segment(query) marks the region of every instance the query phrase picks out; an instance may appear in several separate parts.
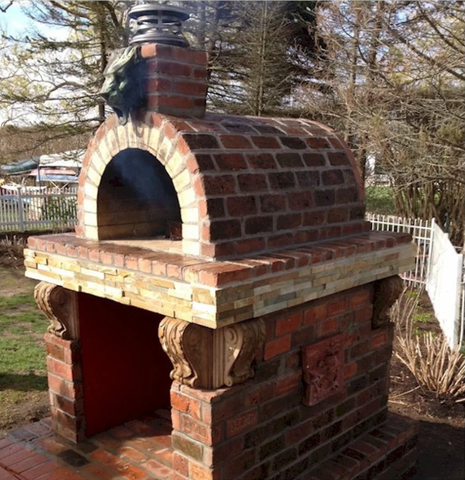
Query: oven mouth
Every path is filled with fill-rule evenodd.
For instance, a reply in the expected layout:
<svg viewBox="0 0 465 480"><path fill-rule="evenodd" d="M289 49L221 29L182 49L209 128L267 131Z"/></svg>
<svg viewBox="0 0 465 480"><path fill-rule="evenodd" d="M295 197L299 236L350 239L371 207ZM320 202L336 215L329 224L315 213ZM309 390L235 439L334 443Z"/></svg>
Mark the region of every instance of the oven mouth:
<svg viewBox="0 0 465 480"><path fill-rule="evenodd" d="M129 148L121 151L113 157L103 174L98 191L97 204L97 220L98 236L100 240L137 239L168 239L172 241L182 240L182 225L179 201L172 180L162 164L148 151L136 148Z"/></svg>

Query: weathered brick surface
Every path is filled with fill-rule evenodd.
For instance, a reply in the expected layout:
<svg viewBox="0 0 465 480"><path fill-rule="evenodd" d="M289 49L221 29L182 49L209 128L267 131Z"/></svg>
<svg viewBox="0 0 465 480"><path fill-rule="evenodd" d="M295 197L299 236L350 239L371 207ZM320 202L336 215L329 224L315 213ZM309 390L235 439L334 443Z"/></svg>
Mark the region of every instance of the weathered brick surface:
<svg viewBox="0 0 465 480"><path fill-rule="evenodd" d="M267 327L266 342L258 358L256 378L234 388L211 391L200 391L174 383L172 389L173 419L191 417L191 422L177 421L173 423L176 441L175 451L188 462L203 462L210 472L225 480L256 478L321 478L352 478L368 469L374 479L377 468L384 476L385 464L383 455L390 455L389 471L399 470L404 455L408 456L401 431L386 427L389 354L379 352L390 352L392 341L392 329L390 325L372 331L371 320L372 285L368 284L264 318ZM337 335L343 335L343 390L310 407L302 405L305 389L312 388L304 383L302 376L301 353L303 347L322 344L320 338L329 339ZM372 449L370 454L357 451L365 445ZM413 460L404 462L410 468ZM206 434L202 428L211 429Z"/></svg>
<svg viewBox="0 0 465 480"><path fill-rule="evenodd" d="M304 119L263 119L207 114L201 118L194 118L205 107L197 107L196 99L204 98L204 80L191 79L194 64L186 57L181 61L165 60L171 47L165 50L156 45L154 56L148 57L149 80L148 87L150 91L148 108L155 112L142 112L125 126L118 125L112 117L90 144L80 181L79 226L87 239L111 236L111 225L105 224L105 231L99 231L97 186L106 166L117 153L126 148L147 150L164 165L176 188L186 233L188 229L207 233L195 235L194 243L183 243L183 253L209 258L237 257L254 252L263 252L362 232L365 228L363 194L358 173L350 153L339 141L331 143L328 139L337 139L337 135L325 127ZM236 226L222 235L211 232L213 219ZM183 212L193 208L202 213L202 205L207 206L202 215L188 218ZM213 202L222 202L222 209L212 209ZM243 242L249 242L250 248L245 250ZM114 225L114 236L118 235L119 229ZM162 113L179 116L178 120ZM239 239L242 245L236 248Z"/></svg>

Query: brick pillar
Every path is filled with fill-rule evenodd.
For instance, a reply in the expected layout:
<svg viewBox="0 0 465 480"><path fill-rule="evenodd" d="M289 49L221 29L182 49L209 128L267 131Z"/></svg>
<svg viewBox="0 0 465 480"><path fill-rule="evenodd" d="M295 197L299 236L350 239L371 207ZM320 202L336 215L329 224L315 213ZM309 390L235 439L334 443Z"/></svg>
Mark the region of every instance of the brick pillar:
<svg viewBox="0 0 465 480"><path fill-rule="evenodd" d="M47 364L52 426L56 433L75 443L85 438L84 427L83 391L79 341L65 340L47 332L45 339L47 354Z"/></svg>
<svg viewBox="0 0 465 480"><path fill-rule="evenodd" d="M47 366L52 422L52 426L56 433L75 443L83 439L85 435L82 376L77 303L77 293L46 282L40 282L35 288L34 295L39 308L43 311L50 321L48 332L44 337L47 351Z"/></svg>
<svg viewBox="0 0 465 480"><path fill-rule="evenodd" d="M171 393L172 419L173 423L172 444L174 449L173 460L173 468L180 474L187 478L194 480L219 480L225 478L236 478L244 471L253 464L244 457L243 453L245 436L241 434L258 424L258 408L251 398L244 395L244 389L240 386L233 387L228 389L218 389L209 391L195 389L173 382Z"/></svg>
<svg viewBox="0 0 465 480"><path fill-rule="evenodd" d="M151 44L141 46L141 56L147 60L147 84L146 88L148 99L147 105L148 110L175 116L203 117L206 109L207 75L207 52L160 44Z"/></svg>

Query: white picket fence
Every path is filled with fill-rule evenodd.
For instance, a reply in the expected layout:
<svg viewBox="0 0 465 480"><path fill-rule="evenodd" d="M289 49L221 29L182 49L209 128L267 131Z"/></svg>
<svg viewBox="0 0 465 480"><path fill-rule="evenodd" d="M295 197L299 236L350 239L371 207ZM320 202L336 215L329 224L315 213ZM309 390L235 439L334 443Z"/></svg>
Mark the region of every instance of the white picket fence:
<svg viewBox="0 0 465 480"><path fill-rule="evenodd" d="M465 326L465 267L464 258L451 243L448 237L434 221L427 221L419 219L405 219L400 217L371 214L367 214L367 219L371 222L373 230L410 233L417 248L414 270L404 273L402 277L408 286L425 288L430 298L436 316L451 347L462 344Z"/></svg>
<svg viewBox="0 0 465 480"><path fill-rule="evenodd" d="M51 229L58 230L64 230L73 228L77 221L77 188L69 188L63 191L55 188L43 189L22 187L15 189L0 188L0 232L20 232Z"/></svg>

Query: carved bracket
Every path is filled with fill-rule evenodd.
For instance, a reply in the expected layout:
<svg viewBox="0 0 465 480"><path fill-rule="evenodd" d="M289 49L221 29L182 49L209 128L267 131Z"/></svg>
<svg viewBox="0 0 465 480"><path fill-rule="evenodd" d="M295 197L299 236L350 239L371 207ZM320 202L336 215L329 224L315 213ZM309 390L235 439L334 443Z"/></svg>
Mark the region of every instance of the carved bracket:
<svg viewBox="0 0 465 480"><path fill-rule="evenodd" d="M305 348L303 352L303 365L304 381L306 385L305 399L303 403L308 406L314 405L337 393L344 391L344 335L342 334L337 336L329 338L318 343Z"/></svg>
<svg viewBox="0 0 465 480"><path fill-rule="evenodd" d="M256 353L265 338L265 328L263 320L251 320L216 330L211 329L177 319L166 317L159 325L159 337L162 347L169 357L174 367L171 373L171 378L191 387L211 389L223 386L231 386L237 383L241 383L254 376L254 371L252 365Z"/></svg>
<svg viewBox="0 0 465 480"><path fill-rule="evenodd" d="M66 340L77 340L79 336L76 293L59 286L45 282L41 282L36 285L34 292L34 297L39 308L43 311L50 321L50 325L48 328L48 332Z"/></svg>
<svg viewBox="0 0 465 480"><path fill-rule="evenodd" d="M372 319L372 328L378 328L385 324L389 321L389 311L402 292L404 287L402 279L398 276L394 276L374 282L373 316Z"/></svg>

